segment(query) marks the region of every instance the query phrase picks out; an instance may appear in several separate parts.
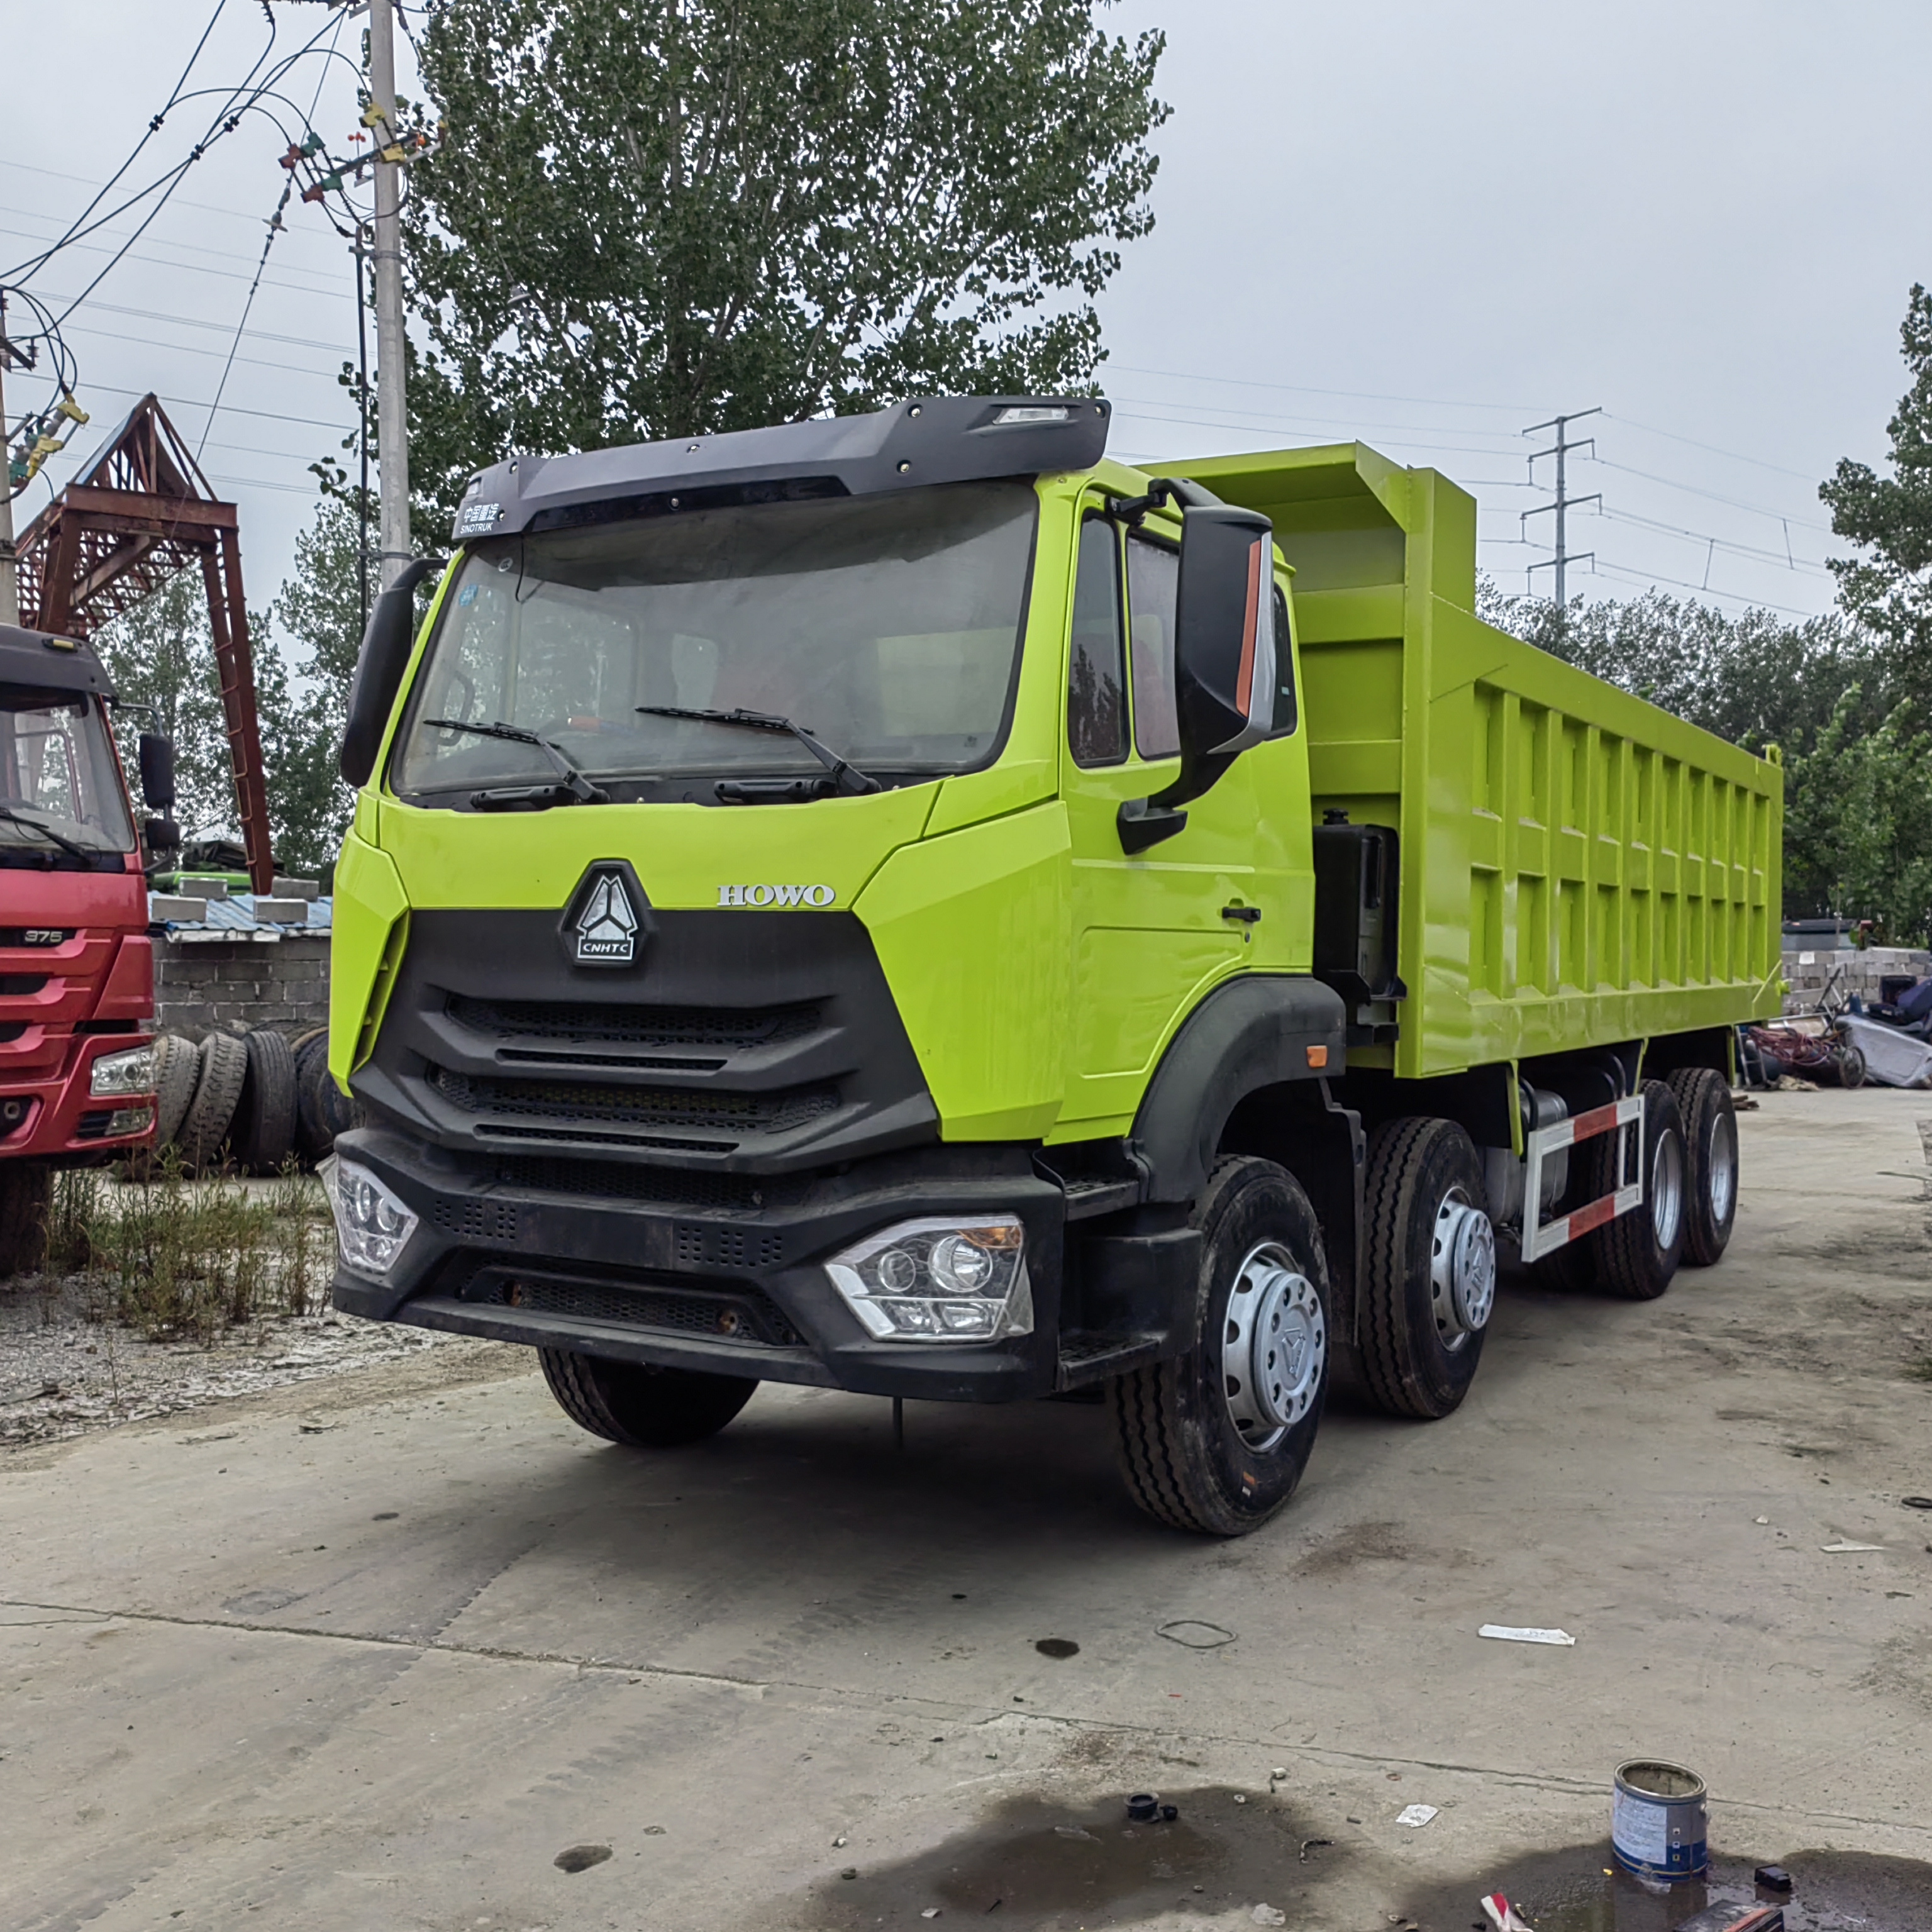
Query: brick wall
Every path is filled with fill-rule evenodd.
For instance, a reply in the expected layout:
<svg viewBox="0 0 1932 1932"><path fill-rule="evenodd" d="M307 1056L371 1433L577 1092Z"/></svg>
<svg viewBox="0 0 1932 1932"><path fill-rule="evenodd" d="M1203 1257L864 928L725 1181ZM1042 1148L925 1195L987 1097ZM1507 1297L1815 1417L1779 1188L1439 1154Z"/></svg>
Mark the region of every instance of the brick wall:
<svg viewBox="0 0 1932 1932"><path fill-rule="evenodd" d="M1915 949L1875 947L1859 950L1794 947L1788 939L1782 958L1782 972L1790 986L1783 1004L1787 1015L1814 1007L1829 988L1837 1000L1856 992L1868 1004L1882 998L1881 982L1885 977L1898 976L1924 976L1932 972L1932 952Z"/></svg>
<svg viewBox="0 0 1932 1932"><path fill-rule="evenodd" d="M327 1021L328 940L326 933L310 937L286 937L276 941L176 940L157 937L154 946L158 1029L199 1040L212 1029L235 1031L268 1026L292 1033L324 1024Z"/></svg>

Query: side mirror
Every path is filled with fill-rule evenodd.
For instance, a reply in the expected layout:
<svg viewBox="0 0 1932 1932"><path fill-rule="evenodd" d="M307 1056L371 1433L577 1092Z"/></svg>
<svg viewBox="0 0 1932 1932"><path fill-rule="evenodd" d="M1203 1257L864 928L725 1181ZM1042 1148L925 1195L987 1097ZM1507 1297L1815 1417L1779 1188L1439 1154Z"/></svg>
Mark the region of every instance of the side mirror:
<svg viewBox="0 0 1932 1932"><path fill-rule="evenodd" d="M1180 497L1184 506L1175 628L1175 686L1181 765L1175 782L1150 799L1124 802L1117 821L1124 850L1138 852L1181 830L1187 820L1181 806L1209 790L1242 752L1264 740L1271 727L1277 679L1275 609L1270 521L1256 512L1220 503L1192 485L1167 484L1164 494Z"/></svg>
<svg viewBox="0 0 1932 1932"><path fill-rule="evenodd" d="M352 681L339 764L342 777L352 788L363 786L373 772L382 736L406 666L414 638L414 592L422 580L446 568L446 560L432 558L412 561L378 598L369 619Z"/></svg>
<svg viewBox="0 0 1932 1932"><path fill-rule="evenodd" d="M158 733L142 732L138 740L138 758L142 801L150 809L166 815L176 802L176 748L172 740Z"/></svg>
<svg viewBox="0 0 1932 1932"><path fill-rule="evenodd" d="M179 826L171 818L164 816L148 819L143 827L143 836L150 854L158 858L162 854L178 851L182 842Z"/></svg>

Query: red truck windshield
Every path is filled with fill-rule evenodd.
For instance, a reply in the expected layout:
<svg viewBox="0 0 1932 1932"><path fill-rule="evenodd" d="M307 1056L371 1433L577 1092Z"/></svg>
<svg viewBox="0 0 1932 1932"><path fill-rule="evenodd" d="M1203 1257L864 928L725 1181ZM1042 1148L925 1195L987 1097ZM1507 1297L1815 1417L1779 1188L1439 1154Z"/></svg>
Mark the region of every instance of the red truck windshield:
<svg viewBox="0 0 1932 1932"><path fill-rule="evenodd" d="M134 832L105 719L92 698L15 687L0 687L0 864L29 853L40 863L50 853L124 854L134 849Z"/></svg>

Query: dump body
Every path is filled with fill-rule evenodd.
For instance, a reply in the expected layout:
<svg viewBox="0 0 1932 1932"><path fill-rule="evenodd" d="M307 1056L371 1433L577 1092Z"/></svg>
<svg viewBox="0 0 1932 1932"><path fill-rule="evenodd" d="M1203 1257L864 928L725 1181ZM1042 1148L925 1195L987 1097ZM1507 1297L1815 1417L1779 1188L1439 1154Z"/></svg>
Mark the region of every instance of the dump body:
<svg viewBox="0 0 1932 1932"><path fill-rule="evenodd" d="M1226 500L1264 511L1294 573L1294 598L1307 715L1311 811L1395 828L1400 838L1398 968L1407 991L1396 1040L1352 1048L1352 1063L1419 1078L1492 1064L1718 1027L1778 1012L1783 776L1775 755L1760 759L1483 622L1474 614L1475 502L1438 472L1400 469L1360 443L1177 465Z"/></svg>

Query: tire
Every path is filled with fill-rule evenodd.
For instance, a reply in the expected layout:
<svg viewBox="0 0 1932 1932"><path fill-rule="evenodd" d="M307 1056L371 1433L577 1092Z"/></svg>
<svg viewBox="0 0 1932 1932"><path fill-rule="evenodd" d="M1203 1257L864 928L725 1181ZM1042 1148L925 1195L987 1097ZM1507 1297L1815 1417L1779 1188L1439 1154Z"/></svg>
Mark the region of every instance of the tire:
<svg viewBox="0 0 1932 1932"><path fill-rule="evenodd" d="M1683 1122L1671 1089L1661 1081L1646 1081L1642 1086L1643 1201L1637 1208L1608 1222L1585 1238L1594 1251L1598 1284L1607 1294L1631 1300L1654 1300L1666 1292L1683 1256L1686 1227L1687 1160ZM1621 1136L1608 1136L1604 1144L1611 1146Z"/></svg>
<svg viewBox="0 0 1932 1932"><path fill-rule="evenodd" d="M246 1172L257 1174L278 1174L290 1155L296 1126L296 1094L294 1058L286 1036L270 1028L251 1030L242 1038L248 1061L247 1075L230 1129L230 1142L236 1162Z"/></svg>
<svg viewBox="0 0 1932 1932"><path fill-rule="evenodd" d="M304 1158L316 1164L328 1155L338 1135L362 1124L364 1116L358 1102L342 1093L329 1072L326 1039L309 1048L305 1072L298 1076L298 1136Z"/></svg>
<svg viewBox="0 0 1932 1932"><path fill-rule="evenodd" d="M292 1043L297 1107L295 1148L305 1165L313 1167L332 1151L332 1138L320 1120L316 1111L320 1096L311 1090L319 1063L326 1077L328 1032L326 1028L306 1032Z"/></svg>
<svg viewBox="0 0 1932 1932"><path fill-rule="evenodd" d="M184 1166L191 1172L205 1172L217 1164L248 1075L250 1059L240 1038L216 1031L202 1040L199 1052L199 1070L195 1096L183 1120L178 1139Z"/></svg>
<svg viewBox="0 0 1932 1932"><path fill-rule="evenodd" d="M1858 1089L1864 1084L1868 1076L1868 1064L1861 1048L1848 1042L1834 1047L1832 1059L1839 1085L1847 1090Z"/></svg>
<svg viewBox="0 0 1932 1932"><path fill-rule="evenodd" d="M717 1433L738 1414L758 1385L756 1379L624 1363L547 1348L538 1351L544 1378L555 1400L568 1417L590 1433L630 1448L671 1448L695 1442Z"/></svg>
<svg viewBox="0 0 1932 1932"><path fill-rule="evenodd" d="M0 1161L0 1279L38 1272L45 1266L48 1246L48 1221L52 1199L53 1170L50 1162L36 1160L10 1159Z"/></svg>
<svg viewBox="0 0 1932 1932"><path fill-rule="evenodd" d="M1496 1277L1495 1238L1486 1213L1481 1162L1468 1133L1456 1123L1437 1118L1404 1118L1386 1123L1370 1139L1364 1186L1365 1252L1360 1293L1360 1352L1364 1382L1374 1404L1390 1414L1431 1420L1446 1417L1460 1406L1475 1376L1494 1300Z"/></svg>
<svg viewBox="0 0 1932 1932"><path fill-rule="evenodd" d="M1687 1153L1685 1221L1682 1261L1694 1267L1713 1265L1724 1254L1734 1228L1738 1202L1739 1160L1736 1113L1728 1080L1708 1068L1684 1068L1670 1073L1666 1082L1680 1111Z"/></svg>
<svg viewBox="0 0 1932 1932"><path fill-rule="evenodd" d="M1192 1218L1204 1238L1192 1345L1186 1354L1117 1376L1107 1386L1120 1464L1129 1493L1145 1513L1172 1528L1228 1538L1246 1534L1262 1526L1285 1507L1300 1482L1319 1424L1328 1377L1328 1273L1318 1222L1299 1184L1275 1163L1244 1156L1218 1164Z"/></svg>
<svg viewBox="0 0 1932 1932"><path fill-rule="evenodd" d="M199 1076L200 1054L194 1043L178 1036L164 1035L157 1042L157 1126L154 1145L157 1149L176 1138L194 1098Z"/></svg>

